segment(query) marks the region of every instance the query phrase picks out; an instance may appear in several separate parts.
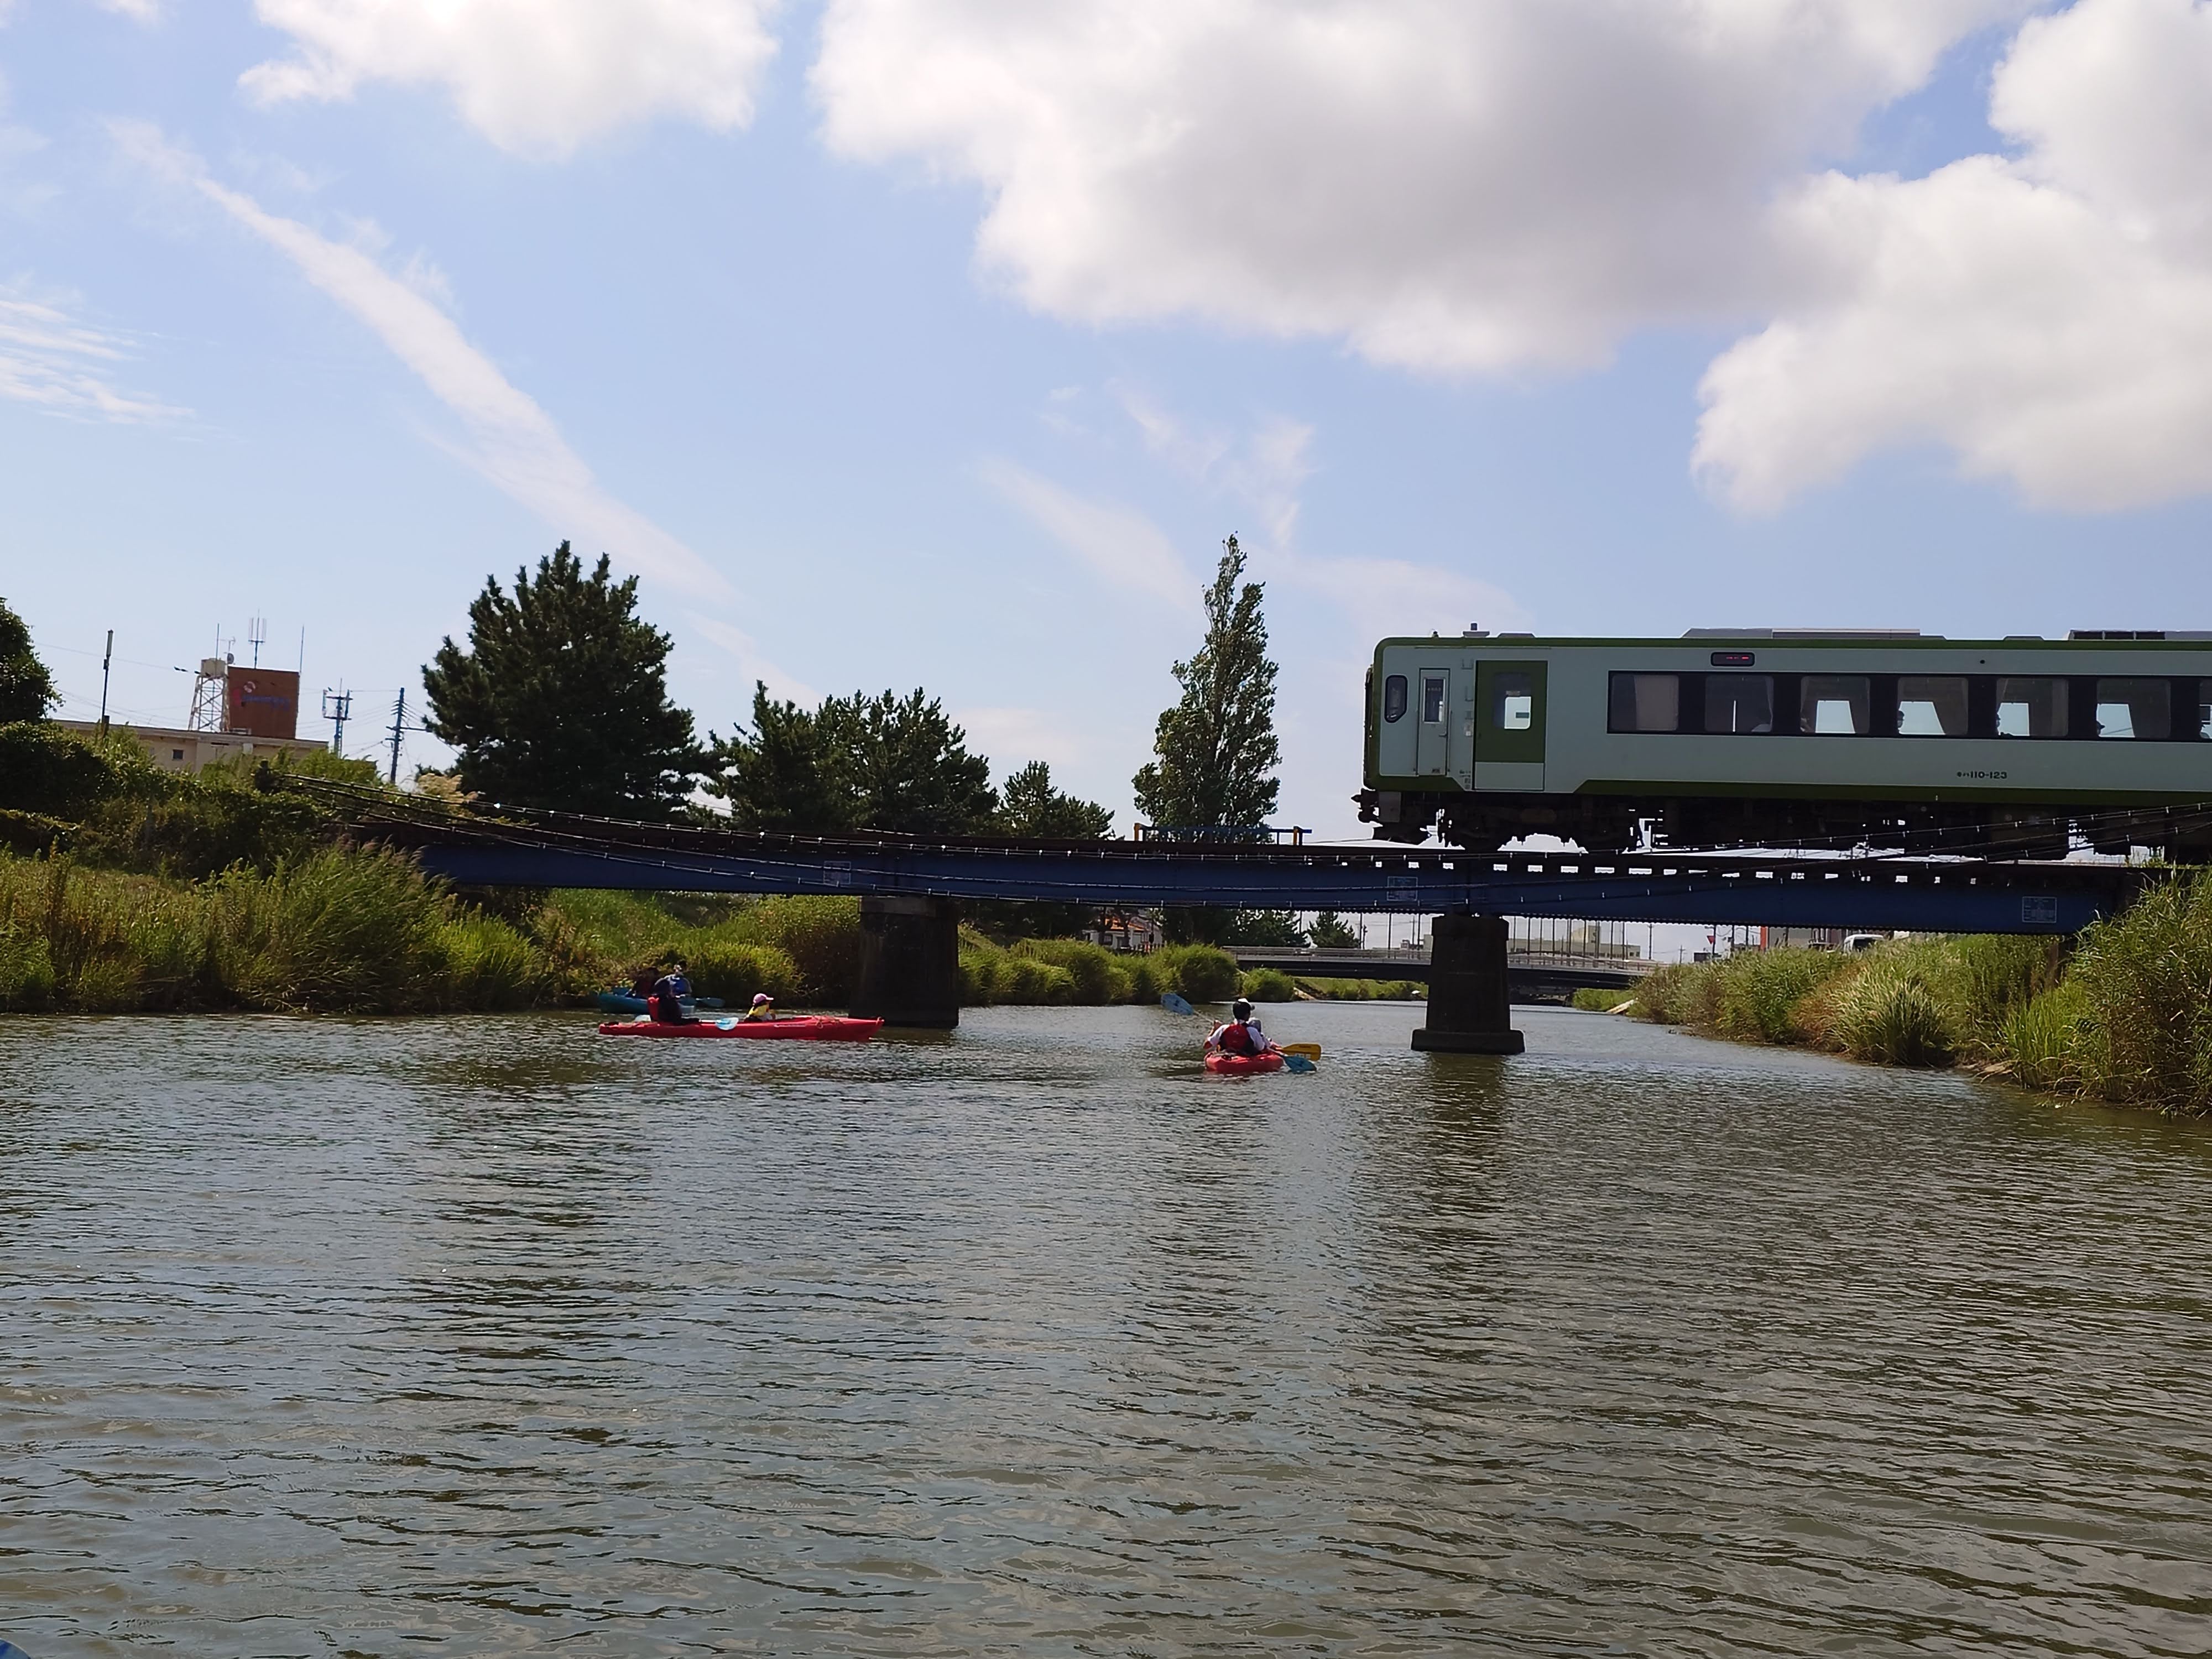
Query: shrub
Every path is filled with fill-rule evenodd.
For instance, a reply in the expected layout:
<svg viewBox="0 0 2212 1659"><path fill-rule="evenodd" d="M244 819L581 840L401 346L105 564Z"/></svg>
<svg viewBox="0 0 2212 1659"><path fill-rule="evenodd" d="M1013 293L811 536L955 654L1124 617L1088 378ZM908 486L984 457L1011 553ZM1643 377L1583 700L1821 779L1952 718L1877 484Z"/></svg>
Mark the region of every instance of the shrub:
<svg viewBox="0 0 2212 1659"><path fill-rule="evenodd" d="M1255 1002L1281 1003L1297 1000L1297 993L1296 984L1288 975L1275 969L1264 968L1253 970L1243 975L1242 994L1247 1000Z"/></svg>
<svg viewBox="0 0 2212 1659"><path fill-rule="evenodd" d="M1710 964L1672 963L1659 967L1646 975L1633 994L1634 1006L1632 1012L1636 1017L1657 1024L1679 1024L1686 1023L1689 989L1698 979L1710 975Z"/></svg>
<svg viewBox="0 0 2212 1659"><path fill-rule="evenodd" d="M447 904L410 861L389 851L324 852L265 875L234 869L213 885L216 966L225 988L241 1006L263 1010L358 1012L410 1010L441 1001L447 962L441 945Z"/></svg>
<svg viewBox="0 0 2212 1659"><path fill-rule="evenodd" d="M791 896L763 899L749 905L726 925L732 942L770 945L782 951L798 969L804 997L828 1005L849 1002L858 977L861 936L859 899L829 896Z"/></svg>
<svg viewBox="0 0 2212 1659"><path fill-rule="evenodd" d="M549 985L548 961L529 939L505 921L474 910L443 921L437 931L434 951L443 959L440 1002L449 1008L504 1012L533 1006Z"/></svg>
<svg viewBox="0 0 2212 1659"><path fill-rule="evenodd" d="M56 981L45 940L13 922L0 922L0 1011L34 1011L47 1008L53 998Z"/></svg>
<svg viewBox="0 0 2212 1659"><path fill-rule="evenodd" d="M1068 939L1026 939L1012 946L1012 955L1033 958L1066 969L1071 976L1075 1002L1094 1006L1131 1001L1134 985L1131 975L1111 952L1095 944Z"/></svg>
<svg viewBox="0 0 2212 1659"><path fill-rule="evenodd" d="M2083 1091L2109 1100L2195 1116L2212 1109L2212 871L2168 881L2148 892L2120 915L2087 929L2068 977L2082 999L2075 1055Z"/></svg>
<svg viewBox="0 0 2212 1659"><path fill-rule="evenodd" d="M1863 1060L1904 1066L1932 1066L1949 1064L1956 1054L1956 1036L1942 1000L1914 963L1876 958L1852 977L1836 1004L1832 1030L1834 1041L1846 1054Z"/></svg>
<svg viewBox="0 0 2212 1659"><path fill-rule="evenodd" d="M1241 975L1236 960L1230 953L1216 947L1204 945L1166 945L1152 954L1156 970L1159 974L1163 990L1174 990L1194 1003L1225 1000L1235 994Z"/></svg>
<svg viewBox="0 0 2212 1659"><path fill-rule="evenodd" d="M732 1006L749 1001L752 996L763 992L782 1002L801 997L802 976L790 956L775 945L734 944L723 938L710 936L695 945L685 957L689 977L696 994L720 998Z"/></svg>
<svg viewBox="0 0 2212 1659"><path fill-rule="evenodd" d="M1711 1026L1721 1035L1742 1040L1784 1044L1803 1036L1792 1013L1808 994L1849 966L1849 960L1832 952L1792 949L1741 952L1711 967Z"/></svg>
<svg viewBox="0 0 2212 1659"><path fill-rule="evenodd" d="M2000 1068L2025 1086L2047 1091L2073 1090L2082 1086L2084 1053L2095 1036L2083 988L2071 981L2046 991L2032 1001L2014 1007L2008 1013L2001 1031Z"/></svg>
<svg viewBox="0 0 2212 1659"><path fill-rule="evenodd" d="M1121 965L1129 980L1129 1000L1141 1004L1157 1004L1161 998L1164 989L1161 975L1149 957L1139 957L1124 958Z"/></svg>
<svg viewBox="0 0 2212 1659"><path fill-rule="evenodd" d="M22 721L0 726L0 807L71 820L79 819L100 803L123 792L132 773L118 744L102 747L43 721Z"/></svg>
<svg viewBox="0 0 2212 1659"><path fill-rule="evenodd" d="M1630 1000L1630 994L1616 988L1588 987L1575 990L1571 1000L1571 1006L1577 1009L1588 1012L1609 1012L1622 1003Z"/></svg>

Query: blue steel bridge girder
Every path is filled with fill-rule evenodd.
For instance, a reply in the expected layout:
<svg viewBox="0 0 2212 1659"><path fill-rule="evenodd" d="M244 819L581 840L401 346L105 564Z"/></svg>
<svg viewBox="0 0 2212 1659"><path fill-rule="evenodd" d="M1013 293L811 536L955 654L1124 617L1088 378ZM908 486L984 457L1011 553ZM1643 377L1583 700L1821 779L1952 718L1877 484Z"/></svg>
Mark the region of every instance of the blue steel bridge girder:
<svg viewBox="0 0 2212 1659"><path fill-rule="evenodd" d="M440 831L418 823L392 839L415 847L425 869L463 885L588 888L757 894L890 894L1059 902L1097 906L1191 905L1346 912L1471 913L1594 920L2040 934L2070 933L2120 908L2139 889L2142 873L2112 866L1997 865L1896 859L1795 860L1675 855L1489 855L1341 847L1161 851L1125 842L1085 847L767 837L672 833L654 844L500 826Z"/></svg>

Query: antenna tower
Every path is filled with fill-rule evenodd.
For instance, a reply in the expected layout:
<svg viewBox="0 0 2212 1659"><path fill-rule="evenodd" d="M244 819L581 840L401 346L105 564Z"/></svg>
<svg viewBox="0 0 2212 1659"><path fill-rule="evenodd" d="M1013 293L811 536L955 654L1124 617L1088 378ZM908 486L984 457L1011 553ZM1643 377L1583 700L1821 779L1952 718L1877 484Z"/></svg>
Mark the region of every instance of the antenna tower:
<svg viewBox="0 0 2212 1659"><path fill-rule="evenodd" d="M190 730L219 732L228 729L228 672L232 661L228 653L222 651L222 629L218 626L216 639L218 654L202 659L195 676L191 711L187 723Z"/></svg>
<svg viewBox="0 0 2212 1659"><path fill-rule="evenodd" d="M267 639L267 620L264 617L256 617L250 618L248 635L252 656L252 666L258 668L259 650Z"/></svg>

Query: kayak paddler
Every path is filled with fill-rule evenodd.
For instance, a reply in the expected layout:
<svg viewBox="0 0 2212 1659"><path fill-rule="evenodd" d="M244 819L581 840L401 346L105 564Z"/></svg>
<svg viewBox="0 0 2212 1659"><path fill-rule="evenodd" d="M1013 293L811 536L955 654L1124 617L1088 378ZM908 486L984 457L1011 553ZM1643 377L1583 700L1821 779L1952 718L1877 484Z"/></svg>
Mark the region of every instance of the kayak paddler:
<svg viewBox="0 0 2212 1659"><path fill-rule="evenodd" d="M740 1018L744 1021L772 1021L778 1018L773 997L764 992L754 994L749 1010Z"/></svg>
<svg viewBox="0 0 2212 1659"><path fill-rule="evenodd" d="M1208 1051L1243 1056L1254 1056L1274 1051L1274 1047L1253 1016L1253 1006L1241 998L1232 1005L1232 1020L1218 1026L1206 1036L1206 1047Z"/></svg>
<svg viewBox="0 0 2212 1659"><path fill-rule="evenodd" d="M654 981L648 1004L650 1018L657 1023L677 1024L694 1023L683 1006L690 988L682 971L684 964L679 961Z"/></svg>

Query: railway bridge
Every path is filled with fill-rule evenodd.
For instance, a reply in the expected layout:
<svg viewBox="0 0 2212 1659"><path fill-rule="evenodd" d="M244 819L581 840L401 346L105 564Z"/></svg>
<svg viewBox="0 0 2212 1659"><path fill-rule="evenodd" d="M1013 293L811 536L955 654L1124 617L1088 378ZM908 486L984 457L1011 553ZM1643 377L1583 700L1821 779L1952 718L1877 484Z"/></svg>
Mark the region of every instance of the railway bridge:
<svg viewBox="0 0 2212 1659"><path fill-rule="evenodd" d="M1382 843L1224 846L1152 841L1024 842L865 834L826 837L643 823L514 809L460 809L320 784L303 786L342 802L362 835L414 851L426 870L463 886L619 889L744 894L843 894L860 898L865 949L854 1010L898 1024L949 1027L957 1023L957 915L961 900L1013 899L1114 906L1152 905L1425 914L1431 917L1427 1026L1413 1036L1415 1048L1459 1052L1518 1053L1510 1018L1505 916L1972 933L2069 934L2125 906L2153 872L2115 862L1997 861L1889 855L1478 854Z"/></svg>

